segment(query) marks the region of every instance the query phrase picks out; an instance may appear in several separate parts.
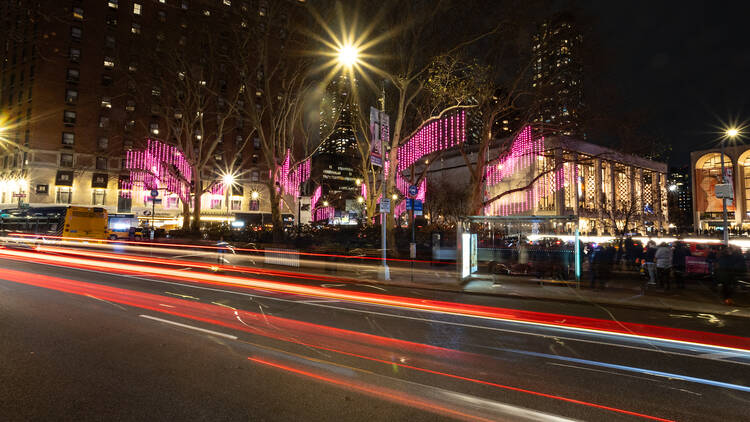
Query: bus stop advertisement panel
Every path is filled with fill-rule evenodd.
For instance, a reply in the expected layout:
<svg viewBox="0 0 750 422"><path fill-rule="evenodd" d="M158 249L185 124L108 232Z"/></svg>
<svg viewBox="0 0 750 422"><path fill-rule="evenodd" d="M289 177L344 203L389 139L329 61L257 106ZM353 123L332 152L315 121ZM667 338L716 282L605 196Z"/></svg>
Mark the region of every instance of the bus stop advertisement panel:
<svg viewBox="0 0 750 422"><path fill-rule="evenodd" d="M470 216L463 218L457 226L457 246L456 253L457 275L460 282L465 282L478 272L480 261L494 261L498 253L502 254L501 246L496 244L496 239L513 239L516 246L520 246L526 237L531 235L558 234L563 229L567 235L569 229L576 236L572 251L568 249L568 256L573 255L570 270L574 274L576 282L580 282L581 270L581 254L578 227L578 220L576 216L543 215L539 216ZM478 233L482 233L482 240L480 240ZM485 243L480 247L480 241Z"/></svg>

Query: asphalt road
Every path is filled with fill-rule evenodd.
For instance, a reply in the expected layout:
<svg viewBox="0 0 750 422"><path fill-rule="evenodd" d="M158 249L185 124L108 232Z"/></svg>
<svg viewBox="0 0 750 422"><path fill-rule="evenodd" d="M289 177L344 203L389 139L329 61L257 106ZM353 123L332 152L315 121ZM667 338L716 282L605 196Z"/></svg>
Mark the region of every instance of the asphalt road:
<svg viewBox="0 0 750 422"><path fill-rule="evenodd" d="M647 417L681 420L743 420L750 405L750 354L656 340L489 319L252 289L61 267L1 258L0 271L0 420L311 420L315 421L406 420L552 420L556 417L589 420L641 420ZM739 321L728 319L721 327L698 318L668 318L657 312L617 310L621 318L742 335L745 328ZM560 314L566 304L505 300L496 306L530 307ZM477 301L457 293L440 299Z"/></svg>

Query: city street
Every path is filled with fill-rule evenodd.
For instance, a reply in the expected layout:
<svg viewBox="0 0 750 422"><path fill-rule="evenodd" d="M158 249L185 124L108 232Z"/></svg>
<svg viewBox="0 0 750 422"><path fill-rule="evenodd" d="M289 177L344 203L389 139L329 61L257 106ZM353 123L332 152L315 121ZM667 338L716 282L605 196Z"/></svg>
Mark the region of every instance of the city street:
<svg viewBox="0 0 750 422"><path fill-rule="evenodd" d="M478 420L551 420L555 417L590 420L741 420L750 398L748 374L750 351L565 327L565 321L555 325L420 309L273 290L144 274L107 272L96 268L68 268L35 262L36 258L7 255L0 263L0 356L4 370L0 378L3 420L95 419L248 420L436 420L436 415L450 419ZM706 340L745 337L743 320L719 316L720 324L684 315L680 317L630 309L586 310L585 306L412 290L432 299L559 314L598 317L609 311L625 324L660 321L665 331L680 329L706 331ZM267 275L263 279L311 287L317 281ZM355 292L368 289L342 283L325 290ZM409 296L408 289L388 288L386 294L396 298Z"/></svg>

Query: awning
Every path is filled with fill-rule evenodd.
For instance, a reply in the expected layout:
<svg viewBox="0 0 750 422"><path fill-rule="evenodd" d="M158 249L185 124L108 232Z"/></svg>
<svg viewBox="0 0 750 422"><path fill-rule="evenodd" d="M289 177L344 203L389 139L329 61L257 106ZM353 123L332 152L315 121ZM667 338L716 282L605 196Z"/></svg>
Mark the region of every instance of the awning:
<svg viewBox="0 0 750 422"><path fill-rule="evenodd" d="M58 186L72 186L73 180L73 171L57 171L55 183Z"/></svg>
<svg viewBox="0 0 750 422"><path fill-rule="evenodd" d="M108 174L98 173L94 173L92 176L92 183L91 187L94 188L105 188L106 190L108 183Z"/></svg>

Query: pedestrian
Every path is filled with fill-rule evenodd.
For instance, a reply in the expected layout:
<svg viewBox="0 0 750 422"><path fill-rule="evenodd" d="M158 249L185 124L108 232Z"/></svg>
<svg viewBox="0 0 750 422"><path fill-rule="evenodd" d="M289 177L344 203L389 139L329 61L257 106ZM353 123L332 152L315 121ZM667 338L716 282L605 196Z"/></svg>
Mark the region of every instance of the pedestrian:
<svg viewBox="0 0 750 422"><path fill-rule="evenodd" d="M646 251L644 255L645 264L645 268L649 278L648 285L656 285L656 266L655 261L656 245L653 240L649 240L646 247Z"/></svg>
<svg viewBox="0 0 750 422"><path fill-rule="evenodd" d="M656 251L655 256L655 260L659 284L660 288L670 289L670 273L672 265L672 251L666 243L662 242Z"/></svg>
<svg viewBox="0 0 750 422"><path fill-rule="evenodd" d="M722 297L725 304L730 305L734 304L732 297L734 286L740 276L746 272L746 265L744 259L740 251L736 248L722 246L718 255L716 266L717 281L722 285Z"/></svg>
<svg viewBox="0 0 750 422"><path fill-rule="evenodd" d="M684 288L684 279L686 268L686 257L691 255L690 251L683 242L678 242L675 244L675 248L673 252L673 263L672 261L673 270L676 286L679 290Z"/></svg>

